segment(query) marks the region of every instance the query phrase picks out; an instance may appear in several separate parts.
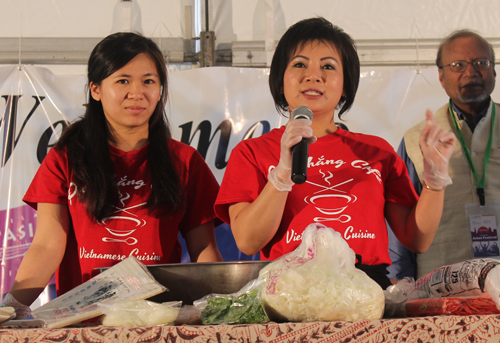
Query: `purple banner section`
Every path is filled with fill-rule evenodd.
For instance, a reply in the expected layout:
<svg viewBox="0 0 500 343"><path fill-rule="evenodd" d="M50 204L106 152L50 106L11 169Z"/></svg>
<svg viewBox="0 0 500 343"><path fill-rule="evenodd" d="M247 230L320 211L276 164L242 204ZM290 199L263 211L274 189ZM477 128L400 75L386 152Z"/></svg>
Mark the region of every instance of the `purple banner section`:
<svg viewBox="0 0 500 343"><path fill-rule="evenodd" d="M0 295L8 292L14 280L18 268L25 253L29 247L33 239L36 226L36 211L27 205L6 210L0 211L0 236L2 244L0 248L1 274L0 288L1 292Z"/></svg>

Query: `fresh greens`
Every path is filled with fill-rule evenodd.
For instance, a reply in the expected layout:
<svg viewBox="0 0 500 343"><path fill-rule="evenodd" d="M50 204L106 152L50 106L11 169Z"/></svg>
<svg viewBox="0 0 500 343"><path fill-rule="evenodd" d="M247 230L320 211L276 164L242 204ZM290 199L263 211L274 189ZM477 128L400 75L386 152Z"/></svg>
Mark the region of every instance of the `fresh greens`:
<svg viewBox="0 0 500 343"><path fill-rule="evenodd" d="M219 324L245 324L264 323L268 321L268 318L263 309L259 294L259 291L254 289L239 295L219 295L207 298L207 306L202 310L201 317L202 323L208 325Z"/></svg>

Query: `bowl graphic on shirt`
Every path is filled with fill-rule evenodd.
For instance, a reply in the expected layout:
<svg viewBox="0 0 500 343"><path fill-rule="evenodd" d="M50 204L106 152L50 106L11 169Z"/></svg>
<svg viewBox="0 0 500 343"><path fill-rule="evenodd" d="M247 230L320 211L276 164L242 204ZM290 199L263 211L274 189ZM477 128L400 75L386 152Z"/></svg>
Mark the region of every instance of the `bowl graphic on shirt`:
<svg viewBox="0 0 500 343"><path fill-rule="evenodd" d="M334 215L341 214L345 210L346 210L349 204L356 202L357 198L355 195L329 194L321 194L319 195L308 196L304 199L305 203L314 205L317 210L324 214L329 215ZM331 207L333 205L336 207ZM328 204L328 207L325 206Z"/></svg>
<svg viewBox="0 0 500 343"><path fill-rule="evenodd" d="M351 195L324 193L308 196L303 200L308 204L310 204L314 206L316 210L327 217L315 217L314 220L315 222L338 221L342 223L346 223L351 221L351 216L344 213L343 212L347 209L349 204L356 202L357 198L356 196L352 194Z"/></svg>
<svg viewBox="0 0 500 343"><path fill-rule="evenodd" d="M106 230L113 235L121 237L128 236L137 230L138 227L143 227L146 223L146 221L135 218L123 216L111 216L103 219L101 223L105 225ZM129 221L127 224L121 225L116 227L112 229L106 226L106 223L111 220L124 220ZM133 223L130 225L130 220Z"/></svg>

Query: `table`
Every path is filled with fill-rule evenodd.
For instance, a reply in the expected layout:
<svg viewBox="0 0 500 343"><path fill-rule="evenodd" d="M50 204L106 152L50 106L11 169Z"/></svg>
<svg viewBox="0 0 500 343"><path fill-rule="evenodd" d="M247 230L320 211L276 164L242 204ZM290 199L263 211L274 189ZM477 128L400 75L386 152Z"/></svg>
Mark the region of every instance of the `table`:
<svg viewBox="0 0 500 343"><path fill-rule="evenodd" d="M0 342L59 342L63 343L140 342L188 342L197 343L218 342L251 343L274 342L311 342L315 343L328 342L350 343L355 342L405 342L410 343L457 342L500 342L500 315L483 315L481 316L440 316L399 319L385 319L370 321L337 322L289 323L272 323L254 325L178 326L126 328L97 326L54 329L0 329Z"/></svg>

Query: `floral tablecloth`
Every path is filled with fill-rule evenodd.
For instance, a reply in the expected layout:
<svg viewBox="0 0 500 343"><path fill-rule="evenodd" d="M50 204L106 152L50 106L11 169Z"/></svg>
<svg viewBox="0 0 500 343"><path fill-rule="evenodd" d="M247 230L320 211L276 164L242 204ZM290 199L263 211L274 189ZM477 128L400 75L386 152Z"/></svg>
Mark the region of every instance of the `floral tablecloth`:
<svg viewBox="0 0 500 343"><path fill-rule="evenodd" d="M315 343L326 342L408 342L421 343L444 342L500 342L500 315L485 315L483 316L441 316L399 319L386 319L371 321L295 323L271 323L255 325L177 326L128 328L95 326L91 327L52 329L0 329L0 342L80 342L89 343L112 342L190 342L194 343L221 342L261 343L266 342L311 342Z"/></svg>

